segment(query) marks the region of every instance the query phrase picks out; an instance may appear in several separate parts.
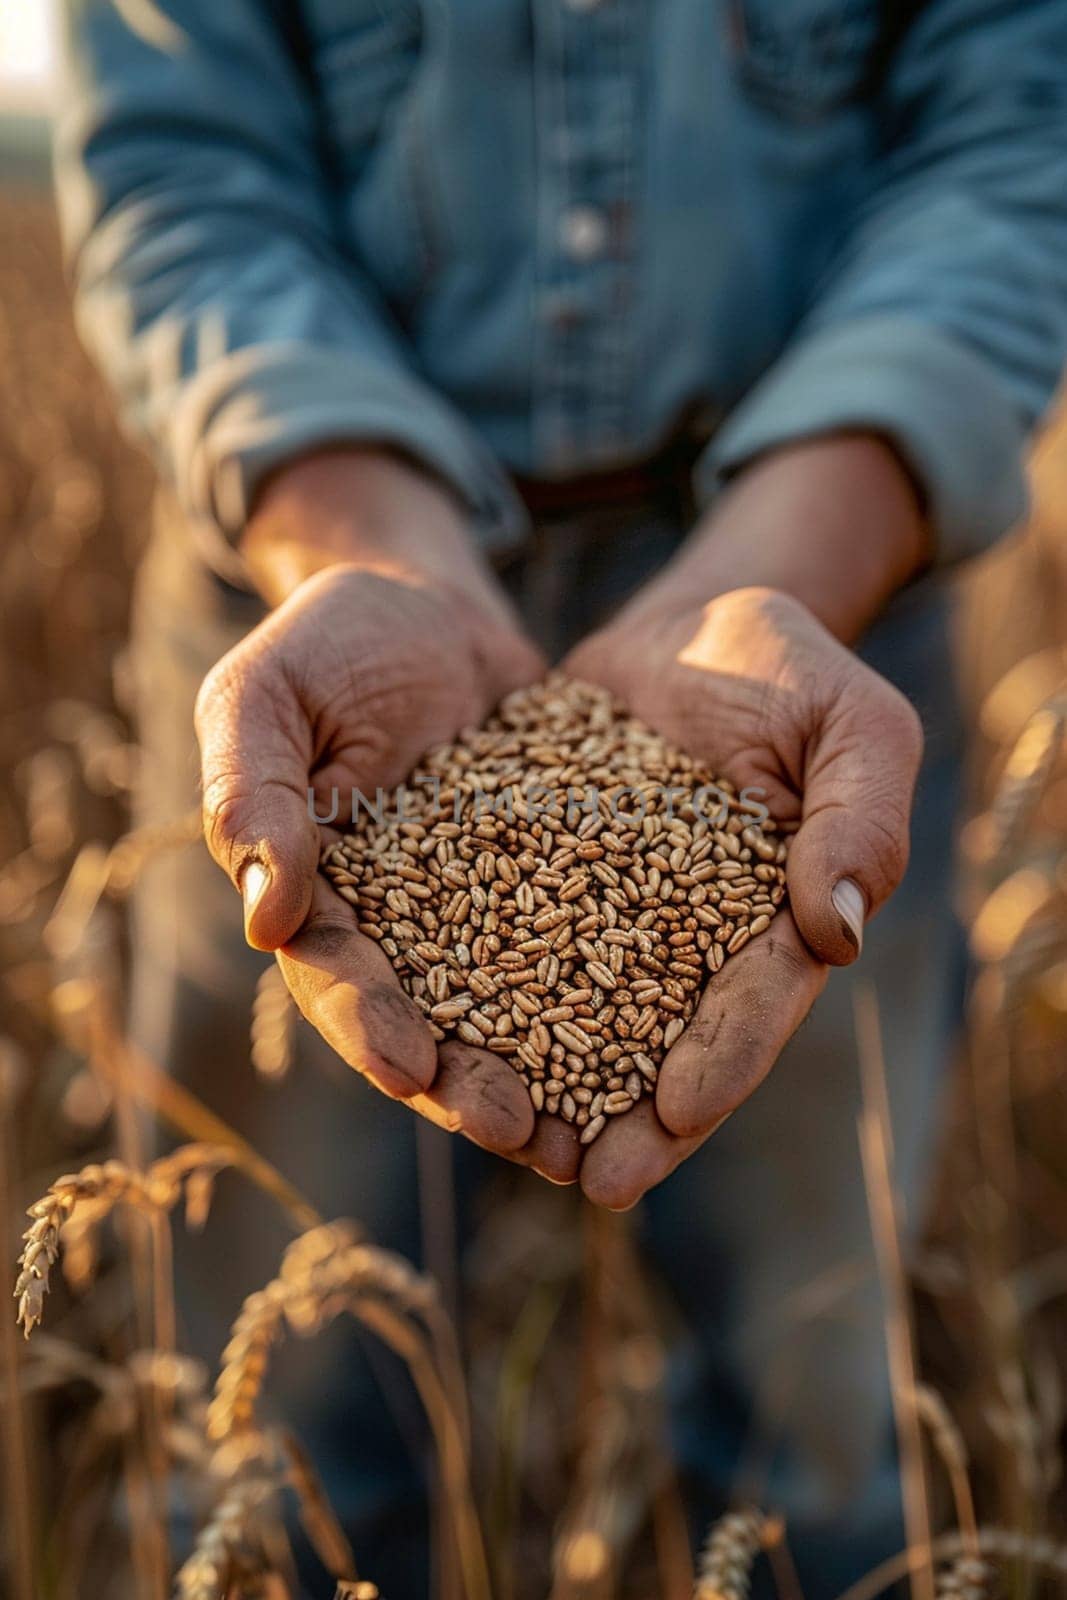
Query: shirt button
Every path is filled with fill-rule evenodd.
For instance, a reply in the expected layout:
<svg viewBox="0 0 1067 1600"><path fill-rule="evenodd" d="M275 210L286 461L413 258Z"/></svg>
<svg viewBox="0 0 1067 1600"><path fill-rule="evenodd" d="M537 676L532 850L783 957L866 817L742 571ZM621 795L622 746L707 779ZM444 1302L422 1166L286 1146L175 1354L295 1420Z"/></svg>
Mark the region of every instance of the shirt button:
<svg viewBox="0 0 1067 1600"><path fill-rule="evenodd" d="M577 326L582 320L582 308L573 297L562 291L553 291L545 295L541 304L541 313L546 323L555 330L565 332Z"/></svg>
<svg viewBox="0 0 1067 1600"><path fill-rule="evenodd" d="M565 250L575 262L590 262L601 256L608 242L608 224L603 212L588 206L576 206L564 213L562 220L562 239Z"/></svg>

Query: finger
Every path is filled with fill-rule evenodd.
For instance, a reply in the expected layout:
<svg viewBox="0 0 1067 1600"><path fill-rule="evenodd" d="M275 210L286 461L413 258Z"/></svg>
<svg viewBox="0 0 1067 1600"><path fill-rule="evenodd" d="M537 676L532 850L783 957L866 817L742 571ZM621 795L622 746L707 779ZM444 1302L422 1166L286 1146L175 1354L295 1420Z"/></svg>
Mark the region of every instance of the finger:
<svg viewBox="0 0 1067 1600"><path fill-rule="evenodd" d="M909 852L909 818L922 749L922 727L914 710L903 696L863 667L872 682L870 694L850 694L821 733L804 774L803 822L791 845L787 866L788 889L796 921L811 950L822 960L837 966L854 961L862 946L864 922L888 898L904 876Z"/></svg>
<svg viewBox="0 0 1067 1600"><path fill-rule="evenodd" d="M343 1060L392 1097L408 1099L431 1087L437 1070L436 1043L418 1010L404 992L385 954L356 928L352 913L322 878L316 875L311 912L297 935L278 950L278 964L300 1010Z"/></svg>
<svg viewBox="0 0 1067 1600"><path fill-rule="evenodd" d="M655 1094L656 1113L667 1132L682 1137L705 1136L759 1085L825 985L828 970L808 950L788 909L776 915L769 929L734 955L710 981L694 1017L661 1066Z"/></svg>
<svg viewBox="0 0 1067 1600"><path fill-rule="evenodd" d="M644 1100L627 1113L612 1120L586 1154L581 1169L581 1190L591 1202L614 1211L627 1210L637 1203L646 1192L664 1179L704 1141L711 1129L689 1138L679 1138L663 1128L651 1100Z"/></svg>
<svg viewBox="0 0 1067 1600"><path fill-rule="evenodd" d="M297 934L309 911L318 857L318 839L307 801L310 734L306 719L280 672L268 674L261 657L243 645L222 660L207 676L197 699L196 726L201 748L205 838L213 856L231 878L244 900L246 938L255 949L274 950Z"/></svg>
<svg viewBox="0 0 1067 1600"><path fill-rule="evenodd" d="M513 1155L527 1145L534 1130L534 1112L526 1089L513 1069L499 1056L454 1040L438 1046L438 1071L431 1087L411 1101L412 1107L449 1132L458 1132L477 1144L501 1155Z"/></svg>
<svg viewBox="0 0 1067 1600"><path fill-rule="evenodd" d="M562 1186L576 1182L581 1162L580 1130L558 1117L541 1116L537 1118L533 1136L521 1151L517 1152L513 1159L554 1183Z"/></svg>
<svg viewBox="0 0 1067 1600"><path fill-rule="evenodd" d="M646 1100L609 1125L585 1157L581 1171L582 1190L591 1201L613 1210L627 1210L692 1154L760 1083L826 983L827 971L809 953L788 911L782 911L767 932L735 956L710 982L693 1021L661 1065L654 1105Z"/></svg>

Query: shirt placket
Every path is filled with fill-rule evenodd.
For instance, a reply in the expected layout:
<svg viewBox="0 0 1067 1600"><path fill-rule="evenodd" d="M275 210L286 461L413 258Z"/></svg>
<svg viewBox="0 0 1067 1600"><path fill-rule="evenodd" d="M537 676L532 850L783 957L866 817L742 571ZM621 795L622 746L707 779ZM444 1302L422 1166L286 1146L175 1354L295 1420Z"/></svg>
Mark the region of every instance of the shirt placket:
<svg viewBox="0 0 1067 1600"><path fill-rule="evenodd" d="M637 334L632 317L637 236L636 179L641 101L641 13L648 0L534 0L535 108L537 123L537 329L533 403L534 454L544 470L556 477L625 459L632 432L631 407L633 360Z"/></svg>

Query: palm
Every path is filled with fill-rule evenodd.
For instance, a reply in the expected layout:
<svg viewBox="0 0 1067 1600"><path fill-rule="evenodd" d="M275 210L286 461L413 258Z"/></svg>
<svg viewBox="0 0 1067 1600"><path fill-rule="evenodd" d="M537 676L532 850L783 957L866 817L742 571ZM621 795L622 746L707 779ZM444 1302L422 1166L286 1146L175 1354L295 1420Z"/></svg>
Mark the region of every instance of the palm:
<svg viewBox="0 0 1067 1600"><path fill-rule="evenodd" d="M258 944L277 950L282 971L300 1009L343 1059L390 1096L401 1097L434 1121L504 1154L518 1153L530 1138L534 1116L524 1089L502 1058L458 1044L437 1047L382 950L359 931L353 910L314 870L322 839L308 812L308 785L314 790L315 816L344 825L355 790L369 799L401 782L427 749L481 718L501 695L541 674L541 658L516 630L450 598L383 575L338 566L308 581L213 671L201 692L198 721L203 748L209 839L222 863L238 877L234 861L252 843L255 861L269 861L270 894L251 916Z"/></svg>
<svg viewBox="0 0 1067 1600"><path fill-rule="evenodd" d="M634 713L700 760L715 777L726 777L739 789L751 789L779 821L795 821L800 815L807 744L813 717L804 659L776 627L764 628L752 612L708 618L701 610L648 629L641 652L619 648L609 633L589 640L572 654L567 668L611 687ZM654 1106L646 1103L605 1131L582 1165L582 1184L590 1197L612 1206L628 1205L682 1162L761 1081L823 987L828 969L806 946L787 906L766 933L733 956L709 985L693 1020L663 1062ZM764 1023L758 1034L748 1021L757 1009Z"/></svg>

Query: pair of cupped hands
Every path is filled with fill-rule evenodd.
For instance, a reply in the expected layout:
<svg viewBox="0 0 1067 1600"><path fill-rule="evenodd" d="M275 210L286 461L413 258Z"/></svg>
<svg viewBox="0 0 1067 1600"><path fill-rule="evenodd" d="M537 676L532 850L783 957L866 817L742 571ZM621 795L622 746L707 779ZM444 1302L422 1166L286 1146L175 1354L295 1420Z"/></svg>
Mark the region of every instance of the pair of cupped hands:
<svg viewBox="0 0 1067 1600"><path fill-rule="evenodd" d="M561 1184L578 1180L589 1199L614 1209L627 1208L680 1164L761 1082L822 989L830 966L848 964L859 954L865 921L897 886L907 862L909 813L922 742L917 719L908 703L832 634L803 599L766 581L774 539L763 540L756 560L743 555L752 532L786 485L754 467L672 567L566 657L568 674L608 687L634 714L738 786L759 786L774 818L799 822L788 858L788 900L767 932L726 962L661 1066L656 1092L584 1150L573 1125L535 1115L524 1086L506 1060L458 1041L435 1042L381 949L358 930L354 913L316 870L323 839L309 808L309 788L326 815L333 791L369 793L403 782L428 748L481 721L503 695L543 677L547 666L471 544L460 509L436 482L382 451L328 452L292 466L267 485L241 547L251 574L274 610L208 674L197 703L206 834L210 850L244 897L246 937L255 948L274 952L299 1009L335 1051L373 1085L439 1125ZM827 569L826 594L840 579Z"/></svg>

